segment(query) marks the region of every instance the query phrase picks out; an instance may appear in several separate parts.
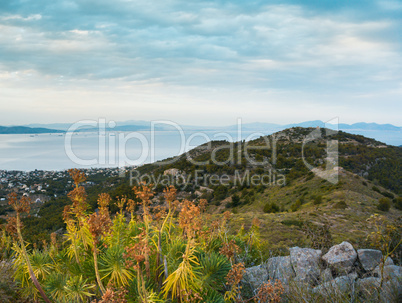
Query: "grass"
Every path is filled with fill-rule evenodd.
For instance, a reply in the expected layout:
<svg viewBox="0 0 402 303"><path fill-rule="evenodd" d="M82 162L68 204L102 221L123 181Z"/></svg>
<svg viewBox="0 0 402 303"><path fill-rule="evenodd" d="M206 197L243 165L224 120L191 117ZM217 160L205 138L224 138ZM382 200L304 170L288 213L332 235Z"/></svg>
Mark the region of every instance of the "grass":
<svg viewBox="0 0 402 303"><path fill-rule="evenodd" d="M254 202L234 208L231 228L235 231L240 229L243 224L248 228L253 218L257 217L262 223L260 230L261 238L265 241L263 251L276 250L285 250L289 247L296 246L308 247L310 242L302 230L302 222L307 222L318 225L328 224L334 244L344 241L348 241L358 248L368 245L365 241L370 229L366 221L373 213L380 213L393 220L401 216L402 212L392 207L389 212L382 212L377 209L378 200L383 197L380 193L372 190L373 183L352 173L343 171L340 176L340 182L334 185L317 177L307 180L302 179L294 181L289 185L282 187L271 187L260 193L256 193ZM266 214L262 211L267 202L277 204L282 212ZM304 201L296 212L291 212L289 207L299 199ZM215 214L219 214L224 210L227 199L218 207L210 209ZM316 196L322 196L322 202L317 205L313 204ZM383 188L377 186L381 192Z"/></svg>

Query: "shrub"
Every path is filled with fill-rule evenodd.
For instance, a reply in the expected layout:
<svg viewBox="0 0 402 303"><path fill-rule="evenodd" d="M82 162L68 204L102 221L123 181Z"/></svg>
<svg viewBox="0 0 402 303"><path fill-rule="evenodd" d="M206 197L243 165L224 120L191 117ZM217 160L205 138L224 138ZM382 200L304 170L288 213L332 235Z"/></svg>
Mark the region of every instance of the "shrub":
<svg viewBox="0 0 402 303"><path fill-rule="evenodd" d="M381 194L381 193L380 189L376 186L374 186L373 185L372 190L377 192Z"/></svg>
<svg viewBox="0 0 402 303"><path fill-rule="evenodd" d="M318 205L322 203L322 196L320 195L315 197L313 203L315 204L313 205Z"/></svg>
<svg viewBox="0 0 402 303"><path fill-rule="evenodd" d="M311 247L315 249L319 249L326 252L333 244L332 236L329 229L329 225L327 224L322 225L322 226L309 223L305 223L303 227L303 230L311 242Z"/></svg>
<svg viewBox="0 0 402 303"><path fill-rule="evenodd" d="M389 210L391 206L391 200L387 198L382 198L379 200L379 204L377 206L378 209L382 211L389 211Z"/></svg>
<svg viewBox="0 0 402 303"><path fill-rule="evenodd" d="M12 236L17 232L18 237L12 245L13 263L0 263L0 302L21 302L18 298L30 298L38 303L41 296L45 302L168 302L201 302L196 298L203 298L203 302L223 302L230 296L243 302L266 297L256 295L252 298L243 298L238 285L242 279L244 268L257 260L260 244L258 220L253 220L253 226L247 231L241 229L237 235L229 235L228 231L231 212L226 212L211 223L210 216L204 212L207 201L177 200L177 190L172 186L164 190L164 204L154 205L151 200L155 195L151 187L144 184L133 188L134 194L139 203L133 199L117 198L117 213L111 213L109 207L112 201L110 194L100 194L98 198L98 210L92 213L89 209L88 199L85 189L81 184L86 178L85 173L75 170L70 170L75 186L68 195L72 203L66 206L63 213L63 221L66 225L66 232L62 241L55 232L51 236L51 242L43 245L43 249L25 250L25 242L22 236L20 220L22 215L26 216L30 210L30 201L25 197L18 199L17 194L10 195L9 201L17 215L8 219L7 230L11 235L0 235L0 251L6 251ZM134 212L138 203L140 208L140 213ZM5 271L4 264L8 265L11 272Z"/></svg>
<svg viewBox="0 0 402 303"><path fill-rule="evenodd" d="M342 201L337 202L334 206L333 208L338 209L346 209L348 206L345 201L342 200Z"/></svg>
<svg viewBox="0 0 402 303"><path fill-rule="evenodd" d="M269 202L267 203L266 203L263 209L264 213L275 213L279 211L279 209L278 205L273 202Z"/></svg>
<svg viewBox="0 0 402 303"><path fill-rule="evenodd" d="M29 303L34 301L20 299L20 289L18 289L18 284L13 278L14 271L11 262L2 262L0 265L0 302L24 302Z"/></svg>
<svg viewBox="0 0 402 303"><path fill-rule="evenodd" d="M300 199L297 199L295 203L291 205L291 211L294 212L298 210L301 206L302 204Z"/></svg>
<svg viewBox="0 0 402 303"><path fill-rule="evenodd" d="M386 192L381 192L381 194L385 197L389 198L390 199L394 199L394 195L392 193Z"/></svg>
<svg viewBox="0 0 402 303"><path fill-rule="evenodd" d="M213 193L214 199L217 200L222 200L226 198L227 190L228 192L228 187L223 185L219 185L215 190Z"/></svg>
<svg viewBox="0 0 402 303"><path fill-rule="evenodd" d="M296 226L301 227L305 224L304 223L303 221L288 219L290 220L285 220L281 221L281 224L288 226L292 226L292 225Z"/></svg>
<svg viewBox="0 0 402 303"><path fill-rule="evenodd" d="M394 204L396 209L402 210L402 197L396 197L398 198L394 198L393 201Z"/></svg>
<svg viewBox="0 0 402 303"><path fill-rule="evenodd" d="M239 196L235 194L235 195L232 196L232 203L231 203L233 207L235 207L239 205L240 205L240 198Z"/></svg>

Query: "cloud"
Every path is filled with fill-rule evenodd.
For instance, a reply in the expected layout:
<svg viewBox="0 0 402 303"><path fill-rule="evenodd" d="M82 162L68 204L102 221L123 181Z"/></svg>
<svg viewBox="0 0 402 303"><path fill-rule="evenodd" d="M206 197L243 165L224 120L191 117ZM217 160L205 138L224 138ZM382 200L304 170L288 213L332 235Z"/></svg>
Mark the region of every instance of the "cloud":
<svg viewBox="0 0 402 303"><path fill-rule="evenodd" d="M100 83L110 88L106 81L114 85L134 87L141 84L162 86L167 93L175 86L180 93L180 99L192 98L187 92L214 94L214 90L270 93L275 92L277 98L289 105L292 94L297 98L301 92L313 99L321 99L323 95L337 94L341 91L349 95L375 94L398 90L402 82L402 70L401 40L398 32L402 25L402 9L399 2L391 0L383 1L366 0L352 1L306 1L298 0L278 1L207 1L192 2L175 0L143 1L68 0L64 1L38 0L34 1L12 0L0 2L0 77L8 79L8 83L18 83L32 88L32 83L53 89L68 85L85 91L85 85L92 87ZM27 74L33 74L43 82L29 80ZM290 94L284 99L279 96L283 93ZM216 99L209 94L204 100Z"/></svg>

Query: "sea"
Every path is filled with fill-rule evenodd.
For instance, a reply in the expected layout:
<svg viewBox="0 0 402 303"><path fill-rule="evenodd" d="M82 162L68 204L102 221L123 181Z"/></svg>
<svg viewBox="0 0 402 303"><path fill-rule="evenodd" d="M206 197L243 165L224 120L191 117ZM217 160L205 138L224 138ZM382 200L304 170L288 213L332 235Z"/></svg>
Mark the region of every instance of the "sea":
<svg viewBox="0 0 402 303"><path fill-rule="evenodd" d="M40 134L34 135L26 134L0 135L0 170L18 170L22 171L45 170L59 171L74 168L91 168L137 166L177 156L211 140L224 140L232 142L243 140L252 140L264 135L269 135L275 130L262 132L248 131L227 131L223 132L219 130L199 131L176 131L162 131L108 132L101 134L94 132L78 132L67 134ZM363 135L391 145L402 146L402 139L401 132L395 131L385 131L347 130L351 133Z"/></svg>

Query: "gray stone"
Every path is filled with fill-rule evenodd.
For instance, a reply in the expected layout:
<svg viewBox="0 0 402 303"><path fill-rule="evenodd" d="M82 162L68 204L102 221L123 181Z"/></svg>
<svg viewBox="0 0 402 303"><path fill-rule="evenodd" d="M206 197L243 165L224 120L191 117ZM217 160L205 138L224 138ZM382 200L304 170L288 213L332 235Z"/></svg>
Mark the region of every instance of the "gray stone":
<svg viewBox="0 0 402 303"><path fill-rule="evenodd" d="M401 282L402 278L402 267L394 265L386 265L388 266L384 266L383 275L383 277L385 281L392 280L396 282ZM381 269L378 265L374 270L373 273L377 275L377 276L381 278Z"/></svg>
<svg viewBox="0 0 402 303"><path fill-rule="evenodd" d="M385 283L384 283L380 293L380 298L381 302L402 302L402 283L398 282L399 283L394 283L393 281L389 281Z"/></svg>
<svg viewBox="0 0 402 303"><path fill-rule="evenodd" d="M344 294L351 291L352 288L354 283L354 280L346 276L336 277L335 279L325 283L323 283L313 289L313 293L318 293L323 296L325 297L327 296L331 296L337 294Z"/></svg>
<svg viewBox="0 0 402 303"><path fill-rule="evenodd" d="M375 269L375 267L379 265L381 261L382 257L382 253L380 250L368 249L358 249L357 252L359 260L364 270L369 271L371 271Z"/></svg>
<svg viewBox="0 0 402 303"><path fill-rule="evenodd" d="M371 292L373 289L377 289L380 285L381 278L372 277L368 277L363 279L358 279L356 282L356 288L360 290L369 291Z"/></svg>
<svg viewBox="0 0 402 303"><path fill-rule="evenodd" d="M359 293L360 297L366 301L372 302L373 301L378 300L378 287L379 289L381 279L379 278L371 277L367 277L369 278L359 279L356 282L356 289Z"/></svg>
<svg viewBox="0 0 402 303"><path fill-rule="evenodd" d="M353 280L356 280L358 278L358 274L356 272L352 272L346 275L346 276Z"/></svg>
<svg viewBox="0 0 402 303"><path fill-rule="evenodd" d="M295 272L291 264L291 260L290 256L285 256L283 257L273 257L269 259L266 266L268 271L269 279L274 280L278 279L281 280L282 284L288 284L291 279L295 277Z"/></svg>
<svg viewBox="0 0 402 303"><path fill-rule="evenodd" d="M322 271L321 270L320 278L320 282L323 283L331 281L333 278L331 270L328 268L326 269Z"/></svg>
<svg viewBox="0 0 402 303"><path fill-rule="evenodd" d="M385 262L385 266L392 265L394 265L394 263L391 257L388 257ZM383 263L381 262L379 265L380 265Z"/></svg>
<svg viewBox="0 0 402 303"><path fill-rule="evenodd" d="M341 244L331 247L327 254L325 254L322 258L329 266L339 274L343 274L347 273L351 271L353 265L357 258L357 254L353 247L350 243L346 242L342 242Z"/></svg>
<svg viewBox="0 0 402 303"><path fill-rule="evenodd" d="M385 266L390 265L395 265L391 257L388 257L385 262Z"/></svg>
<svg viewBox="0 0 402 303"><path fill-rule="evenodd" d="M295 280L306 283L314 283L317 281L320 274L320 259L322 254L321 250L317 250L306 248L293 247L289 249L290 251L290 260L294 270L296 274Z"/></svg>
<svg viewBox="0 0 402 303"><path fill-rule="evenodd" d="M259 288L264 282L268 281L268 272L264 266L260 265L259 266L249 267L251 268L246 268L246 271L243 277L243 282L248 284L252 287L251 288L255 290Z"/></svg>

